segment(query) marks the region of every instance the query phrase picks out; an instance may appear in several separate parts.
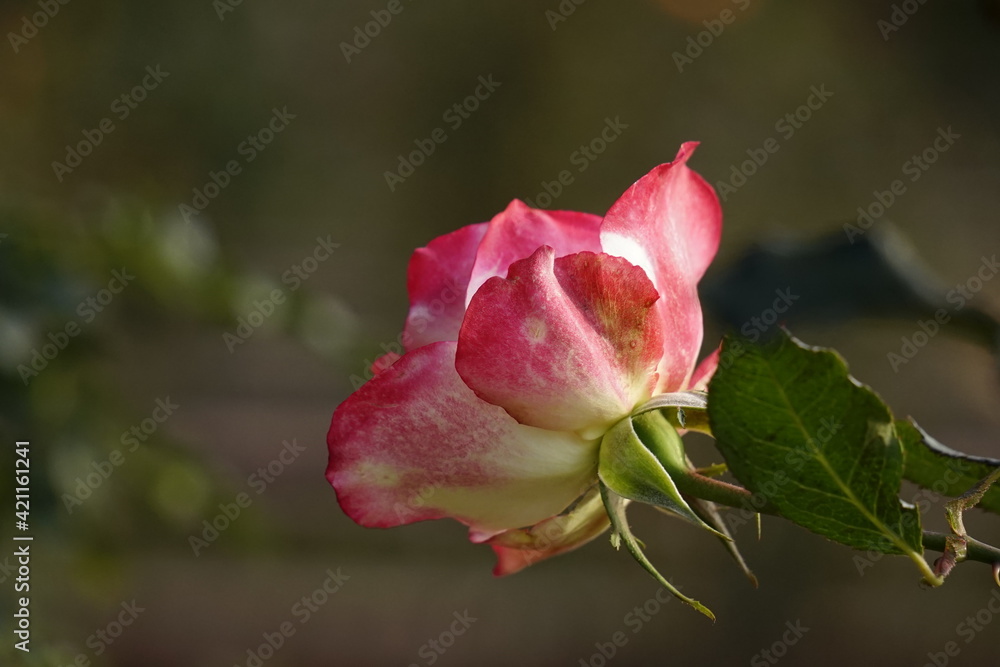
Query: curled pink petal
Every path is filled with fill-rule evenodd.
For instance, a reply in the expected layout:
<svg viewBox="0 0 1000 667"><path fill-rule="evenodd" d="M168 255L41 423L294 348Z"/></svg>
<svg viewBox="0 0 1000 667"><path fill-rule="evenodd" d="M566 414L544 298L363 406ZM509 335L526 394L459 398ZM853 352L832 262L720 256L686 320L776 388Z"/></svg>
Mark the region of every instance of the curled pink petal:
<svg viewBox="0 0 1000 667"><path fill-rule="evenodd" d="M487 230L488 222L467 226L433 240L427 246L416 250L410 260L407 280L410 299L410 307L402 339L405 349L410 350L436 341L456 341L467 301L466 294L477 250Z"/></svg>
<svg viewBox="0 0 1000 667"><path fill-rule="evenodd" d="M696 368L691 378L688 388L694 390L707 390L709 382L717 369L720 359L721 349L721 345L702 360Z"/></svg>
<svg viewBox="0 0 1000 667"><path fill-rule="evenodd" d="M493 218L478 250L469 285L467 303L484 282L494 276L505 277L511 264L530 255L543 245L547 245L554 249L557 257L582 251L600 252L600 216L572 211L550 211L532 208L515 199L504 211Z"/></svg>
<svg viewBox="0 0 1000 667"><path fill-rule="evenodd" d="M545 520L529 528L506 531L488 540L497 555L497 562L494 573L497 577L514 573L544 559L576 549L604 533L610 525L610 520L604 507L599 490L595 487L585 495L571 511Z"/></svg>
<svg viewBox="0 0 1000 667"><path fill-rule="evenodd" d="M721 208L715 192L701 177L685 165L697 144L690 141L682 146L674 162L657 167L633 184L609 210L601 226L601 242L605 252L622 257L646 270L661 297L657 307L664 329L664 355L658 369L660 376L657 392L677 391L687 386L702 340L702 316L696 286L717 251L721 233Z"/></svg>
<svg viewBox="0 0 1000 667"><path fill-rule="evenodd" d="M481 400L463 383L454 368L455 343L439 341L408 353L355 392L335 411L328 437L330 456L327 477L336 490L341 507L360 525L386 527L428 519L454 517L484 535L537 523L562 511L596 480L597 441L587 441L570 433L547 431L519 424L502 409Z"/></svg>
<svg viewBox="0 0 1000 667"><path fill-rule="evenodd" d="M544 246L527 259L513 263L506 279L495 277L486 282L473 297L460 333L456 363L460 376L484 400L500 406L521 423L548 429L580 432L584 437L596 437L651 395L663 346L660 322L652 308L659 297L643 270L620 258L600 253L581 252L556 259L554 249Z"/></svg>

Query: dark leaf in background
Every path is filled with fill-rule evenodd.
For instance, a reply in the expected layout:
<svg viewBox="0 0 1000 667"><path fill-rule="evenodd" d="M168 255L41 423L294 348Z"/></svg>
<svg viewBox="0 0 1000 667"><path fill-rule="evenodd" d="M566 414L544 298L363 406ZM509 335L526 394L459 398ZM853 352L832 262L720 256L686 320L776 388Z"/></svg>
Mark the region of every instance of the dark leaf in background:
<svg viewBox="0 0 1000 667"><path fill-rule="evenodd" d="M751 249L739 260L724 270L708 277L702 283L702 300L708 315L738 330L773 305L776 291L788 288L797 299L781 317L786 325L835 322L859 318L891 318L909 320L933 319L939 310L944 309L949 317L949 329L994 352L1000 354L1000 323L995 317L968 304L959 309L946 298L952 287L941 280L921 261L908 241L885 221L863 234L835 234L807 242L779 240Z"/></svg>

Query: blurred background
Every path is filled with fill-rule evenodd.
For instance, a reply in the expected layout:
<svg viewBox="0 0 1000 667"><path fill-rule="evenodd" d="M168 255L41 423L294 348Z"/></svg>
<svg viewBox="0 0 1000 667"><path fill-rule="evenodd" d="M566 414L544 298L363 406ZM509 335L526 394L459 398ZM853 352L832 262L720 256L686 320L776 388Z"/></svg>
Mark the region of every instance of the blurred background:
<svg viewBox="0 0 1000 667"><path fill-rule="evenodd" d="M777 520L736 528L736 536L762 584L754 591L712 537L650 511L633 510L634 526L659 570L718 614L716 625L676 602L660 603L655 582L604 539L510 577L494 579L492 550L468 543L462 525L442 520L385 531L361 529L343 515L325 478L325 435L333 409L365 378L369 362L396 344L406 311L405 271L410 252L442 233L492 217L516 196L541 206L603 213L631 183L691 139L703 142L691 162L724 196L722 249L705 282L706 352L786 289L803 296L782 320L806 342L838 348L857 377L947 445L973 453L1000 457L1000 386L991 349L1000 285L985 267L1000 247L1000 6L995 2L792 2L788 0L552 0L540 3L384 1L286 4L212 0L195 3L40 2L0 4L0 128L0 392L3 471L13 470L13 441L32 443L32 652L15 652L4 630L3 664L140 666L771 664L993 665L1000 628L988 606L995 588L986 566L963 564L940 590L922 590L912 564L901 558L871 559ZM9 627L15 572L7 546L0 553L4 629ZM913 338L939 305L957 322L931 337ZM968 524L985 541L1000 542L1000 521L975 514ZM718 461L708 440L690 440L697 462ZM959 285L969 292L961 310L945 296ZM0 492L13 498L12 476L4 474ZM4 536L16 532L5 512Z"/></svg>

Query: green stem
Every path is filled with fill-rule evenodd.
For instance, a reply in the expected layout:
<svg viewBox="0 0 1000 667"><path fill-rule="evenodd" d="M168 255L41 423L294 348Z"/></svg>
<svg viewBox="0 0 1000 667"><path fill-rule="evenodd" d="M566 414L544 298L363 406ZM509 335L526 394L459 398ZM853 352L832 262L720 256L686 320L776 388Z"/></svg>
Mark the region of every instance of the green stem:
<svg viewBox="0 0 1000 667"><path fill-rule="evenodd" d="M967 544L967 551L966 560L970 560L993 564L1000 563L1000 549L974 539L970 537L965 537ZM929 531L924 531L922 543L925 548L937 551L945 551L947 534Z"/></svg>
<svg viewBox="0 0 1000 667"><path fill-rule="evenodd" d="M763 495L755 495L743 487L719 480L707 477L698 473L691 472L687 474L674 474L672 477L677 487L682 493L723 505L734 508L745 509L752 512L780 516L779 512Z"/></svg>
<svg viewBox="0 0 1000 667"><path fill-rule="evenodd" d="M755 494L742 487L691 472L687 474L672 476L677 488L681 493L726 506L758 513L781 517L780 513L764 496ZM1000 549L968 537L968 551L966 559L991 564L1000 564ZM946 545L946 534L924 530L922 542L924 547L930 550L944 552Z"/></svg>

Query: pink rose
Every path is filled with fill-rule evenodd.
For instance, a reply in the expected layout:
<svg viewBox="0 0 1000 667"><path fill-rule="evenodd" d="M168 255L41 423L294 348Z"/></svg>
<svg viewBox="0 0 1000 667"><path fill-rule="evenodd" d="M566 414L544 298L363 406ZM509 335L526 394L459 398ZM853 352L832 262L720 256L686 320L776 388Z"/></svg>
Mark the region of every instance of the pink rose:
<svg viewBox="0 0 1000 667"><path fill-rule="evenodd" d="M632 185L602 218L587 213L535 210L516 200L489 222L463 227L415 251L407 272L411 306L404 331L405 355L388 355L375 364L377 375L336 408L328 436L330 458L327 475L345 512L362 526L385 527L450 516L469 526L471 541L491 543L499 558L495 574L512 573L540 559L576 548L606 530L610 522L597 490L599 450L603 434L655 395L705 386L718 361L714 354L695 367L704 332L696 285L719 248L722 209L712 188L685 164L698 144L685 143L672 163L660 165Z"/></svg>

